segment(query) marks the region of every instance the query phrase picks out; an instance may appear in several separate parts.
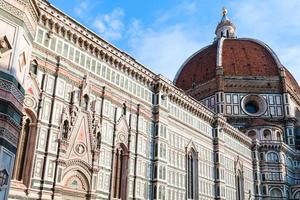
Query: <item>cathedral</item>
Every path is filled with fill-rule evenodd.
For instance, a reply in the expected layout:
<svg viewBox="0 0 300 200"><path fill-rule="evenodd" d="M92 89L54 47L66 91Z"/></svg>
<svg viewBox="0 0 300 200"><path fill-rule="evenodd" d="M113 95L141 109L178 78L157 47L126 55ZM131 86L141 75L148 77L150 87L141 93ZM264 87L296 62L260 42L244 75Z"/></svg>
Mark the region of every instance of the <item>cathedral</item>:
<svg viewBox="0 0 300 200"><path fill-rule="evenodd" d="M123 51L114 46L45 0L0 0L0 200L153 200L265 200L300 200L300 88L293 76L281 63L275 52L263 42L256 39L237 37L235 24L229 19L225 8L212 38L212 43L187 58L178 71L173 81L154 73Z"/></svg>

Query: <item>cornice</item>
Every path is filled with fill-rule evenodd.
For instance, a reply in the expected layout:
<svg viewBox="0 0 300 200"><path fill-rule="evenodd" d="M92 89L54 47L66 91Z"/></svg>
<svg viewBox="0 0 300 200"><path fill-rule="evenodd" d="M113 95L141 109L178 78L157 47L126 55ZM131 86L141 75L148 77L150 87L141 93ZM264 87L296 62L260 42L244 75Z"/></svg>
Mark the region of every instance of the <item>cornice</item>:
<svg viewBox="0 0 300 200"><path fill-rule="evenodd" d="M100 59L110 64L115 67L127 72L134 77L136 77L142 81L148 82L152 82L155 74L144 66L139 63L133 58L128 54L120 50L103 39L70 17L66 15L61 11L49 3L48 2L40 1L38 6L40 7L41 15L39 20L39 24L45 27L51 31L68 40L82 49L82 50L87 52L99 59Z"/></svg>
<svg viewBox="0 0 300 200"><path fill-rule="evenodd" d="M172 82L161 75L157 75L156 80L156 88L160 90L167 93L170 100L187 110L201 119L211 124L214 120L214 113L200 103L195 99L190 96L186 95L183 91L172 84Z"/></svg>
<svg viewBox="0 0 300 200"><path fill-rule="evenodd" d="M215 117L215 122L218 126L224 130L224 132L235 138L235 139L249 147L253 146L252 145L252 140L246 135L242 132L235 128L231 125L228 122L227 124L226 118L219 114L216 114Z"/></svg>

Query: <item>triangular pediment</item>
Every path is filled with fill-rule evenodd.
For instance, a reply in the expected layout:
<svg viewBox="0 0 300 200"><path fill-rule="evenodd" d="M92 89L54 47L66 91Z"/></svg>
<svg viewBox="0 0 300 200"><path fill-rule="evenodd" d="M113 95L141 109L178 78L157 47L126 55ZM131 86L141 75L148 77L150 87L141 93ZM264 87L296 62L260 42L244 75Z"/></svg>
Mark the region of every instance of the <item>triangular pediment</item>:
<svg viewBox="0 0 300 200"><path fill-rule="evenodd" d="M69 139L69 145L66 154L66 158L69 159L80 159L90 164L92 163L91 148L91 140L88 121L88 117L86 113L80 113L78 117L72 130L71 135Z"/></svg>
<svg viewBox="0 0 300 200"><path fill-rule="evenodd" d="M198 153L198 150L195 144L192 139L191 139L187 145L186 148L186 152L188 152L192 149L196 152L194 153Z"/></svg>
<svg viewBox="0 0 300 200"><path fill-rule="evenodd" d="M123 132L125 133L129 131L129 125L126 119L126 116L122 115L118 121L117 124L117 131L119 132Z"/></svg>

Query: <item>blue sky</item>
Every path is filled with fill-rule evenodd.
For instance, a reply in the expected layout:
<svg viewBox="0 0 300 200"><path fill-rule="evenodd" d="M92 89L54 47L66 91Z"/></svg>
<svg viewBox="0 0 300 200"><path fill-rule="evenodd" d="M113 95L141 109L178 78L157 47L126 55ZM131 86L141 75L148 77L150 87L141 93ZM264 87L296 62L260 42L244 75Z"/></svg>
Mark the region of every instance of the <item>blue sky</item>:
<svg viewBox="0 0 300 200"><path fill-rule="evenodd" d="M227 7L229 11L228 16L234 22L237 27L237 36L255 38L263 41L269 45L279 57L283 65L287 67L294 75L297 81L300 83L300 0L294 0L285 1L279 0L205 0L72 0L50 0L51 3L63 11L97 33L103 38L131 55L137 60L156 73L160 73L172 80L183 62L193 53L203 47L213 42L215 28L221 18L221 11L223 6Z"/></svg>

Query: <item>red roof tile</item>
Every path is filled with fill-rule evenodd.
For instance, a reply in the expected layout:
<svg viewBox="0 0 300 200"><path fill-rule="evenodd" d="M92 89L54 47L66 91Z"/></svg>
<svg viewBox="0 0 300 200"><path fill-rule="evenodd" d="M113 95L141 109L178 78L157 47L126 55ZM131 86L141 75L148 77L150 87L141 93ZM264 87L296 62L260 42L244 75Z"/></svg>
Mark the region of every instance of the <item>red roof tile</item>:
<svg viewBox="0 0 300 200"><path fill-rule="evenodd" d="M267 47L260 43L253 40L241 39L225 39L223 43L222 54L222 65L224 72L224 76L279 76L279 72L276 60ZM217 42L216 42L191 57L184 65L179 72L176 78L175 83L176 86L184 90L192 88L193 83L196 85L207 82L215 78L216 74L217 46Z"/></svg>

